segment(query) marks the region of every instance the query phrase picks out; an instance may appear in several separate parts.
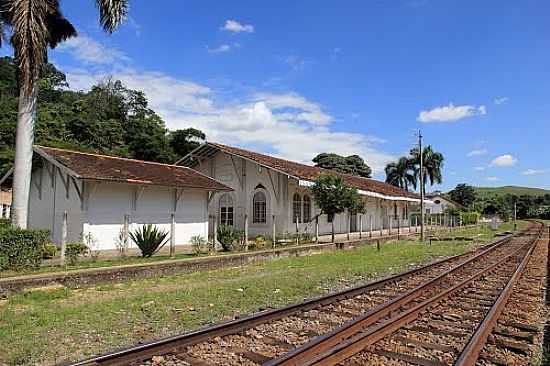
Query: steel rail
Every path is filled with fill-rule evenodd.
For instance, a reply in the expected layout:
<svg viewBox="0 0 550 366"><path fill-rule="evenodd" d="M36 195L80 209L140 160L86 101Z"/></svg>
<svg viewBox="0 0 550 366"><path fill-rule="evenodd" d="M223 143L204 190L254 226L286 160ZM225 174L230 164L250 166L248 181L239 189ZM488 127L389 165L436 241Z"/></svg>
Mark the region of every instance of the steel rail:
<svg viewBox="0 0 550 366"><path fill-rule="evenodd" d="M72 366L107 365L115 366L131 364L145 360L157 355L165 355L186 347L214 338L237 333L255 326L280 319L301 312L310 310L342 300L348 299L379 288L393 282L417 275L436 267L473 254L469 252L433 262L428 265L390 276L362 285L318 297L308 299L300 303L289 305L281 308L265 310L245 317L208 326L198 330L156 340L117 350L73 363L65 363L65 365ZM495 249L510 241L514 237L526 233L529 228L515 234L509 235L485 245L476 251L484 253Z"/></svg>
<svg viewBox="0 0 550 366"><path fill-rule="evenodd" d="M476 363L486 343L489 336L492 332L513 291L514 287L522 275L529 261L531 254L538 242L542 240L544 225L535 241L535 245L531 247L528 253L524 258L520 265L514 273L503 290L470 339L468 343L461 353L454 366L474 366Z"/></svg>
<svg viewBox="0 0 550 366"><path fill-rule="evenodd" d="M311 341L278 358L266 362L263 366L316 365L334 365L350 357L354 354L361 351L365 347L379 340L415 319L420 312L439 301L464 287L472 281L489 272L498 266L511 259L532 243L528 243L522 246L497 262L479 271L465 280L404 312L397 316L367 330L366 328L378 322L405 303L405 299L409 300L422 295L419 293L415 295L411 292L425 292L446 276L464 267L457 266L425 284L421 285L398 298L377 307L358 318L354 319L330 332Z"/></svg>

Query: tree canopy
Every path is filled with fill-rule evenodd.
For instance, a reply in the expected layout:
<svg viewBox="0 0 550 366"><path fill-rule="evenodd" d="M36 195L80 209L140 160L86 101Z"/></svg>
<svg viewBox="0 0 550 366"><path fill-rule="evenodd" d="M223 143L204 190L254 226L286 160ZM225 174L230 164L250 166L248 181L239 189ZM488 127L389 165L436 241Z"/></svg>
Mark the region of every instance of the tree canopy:
<svg viewBox="0 0 550 366"><path fill-rule="evenodd" d="M359 155L342 156L332 153L321 153L311 160L317 165L315 166L331 170L341 173L370 178L372 174L372 170Z"/></svg>
<svg viewBox="0 0 550 366"><path fill-rule="evenodd" d="M466 207L470 207L476 200L476 194L475 189L471 186L464 183L463 184L459 184L452 190L448 194L450 199Z"/></svg>
<svg viewBox="0 0 550 366"><path fill-rule="evenodd" d="M40 80L35 143L55 147L72 149L168 163L172 163L190 151L206 138L202 131L192 128L170 131L166 128L163 120L149 105L146 97L143 92L127 88L118 80L106 79L93 86L89 92L77 92L69 90L65 74L51 64L47 64ZM15 61L10 57L1 57L0 62L0 176L10 168L13 162L19 90L17 84Z"/></svg>

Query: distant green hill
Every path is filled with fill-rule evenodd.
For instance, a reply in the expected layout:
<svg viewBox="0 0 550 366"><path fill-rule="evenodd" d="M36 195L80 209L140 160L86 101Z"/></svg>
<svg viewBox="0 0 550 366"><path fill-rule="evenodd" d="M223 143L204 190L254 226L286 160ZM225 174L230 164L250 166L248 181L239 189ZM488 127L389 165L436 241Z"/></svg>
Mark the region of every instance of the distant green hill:
<svg viewBox="0 0 550 366"><path fill-rule="evenodd" d="M542 196L546 194L550 194L550 190L538 188L534 188L514 186L505 186L501 187L474 187L479 198L510 194L521 196L519 195Z"/></svg>

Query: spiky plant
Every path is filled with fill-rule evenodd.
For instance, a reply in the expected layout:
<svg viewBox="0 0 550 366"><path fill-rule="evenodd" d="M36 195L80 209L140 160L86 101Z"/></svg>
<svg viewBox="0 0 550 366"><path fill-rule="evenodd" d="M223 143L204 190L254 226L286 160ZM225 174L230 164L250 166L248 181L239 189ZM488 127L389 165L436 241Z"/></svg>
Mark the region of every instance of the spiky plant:
<svg viewBox="0 0 550 366"><path fill-rule="evenodd" d="M47 47L54 48L60 43L69 38L77 35L76 29L62 14L59 0L0 0L0 46L2 46L7 30L11 35L10 42L14 50L20 91L16 136L13 190L12 221L14 225L25 229L27 225L28 205L32 160L38 89L38 80L43 69L47 63ZM127 12L128 0L95 0L100 14L100 23L106 32L111 33L124 19Z"/></svg>
<svg viewBox="0 0 550 366"><path fill-rule="evenodd" d="M150 257L159 251L168 241L168 237L169 233L151 224L146 224L132 232L129 233L130 237L138 247L142 253L142 257Z"/></svg>

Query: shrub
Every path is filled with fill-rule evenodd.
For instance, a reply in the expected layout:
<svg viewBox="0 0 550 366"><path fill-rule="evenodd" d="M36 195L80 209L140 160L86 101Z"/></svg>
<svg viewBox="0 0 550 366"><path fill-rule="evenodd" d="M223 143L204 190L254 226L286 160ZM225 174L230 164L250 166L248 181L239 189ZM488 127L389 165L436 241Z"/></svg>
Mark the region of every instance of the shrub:
<svg viewBox="0 0 550 366"><path fill-rule="evenodd" d="M193 250L197 255L202 253L206 248L207 244L207 242L205 238L199 235L190 238L190 242L193 249Z"/></svg>
<svg viewBox="0 0 550 366"><path fill-rule="evenodd" d="M223 251L230 251L233 249L233 245L236 240L238 240L239 236L235 229L230 225L222 225L218 227L217 234L217 239L220 243L222 245Z"/></svg>
<svg viewBox="0 0 550 366"><path fill-rule="evenodd" d="M17 228L0 228L0 270L19 270L27 268L38 268L42 260L43 250L44 244L48 242L49 232L46 230L25 230Z"/></svg>
<svg viewBox="0 0 550 366"><path fill-rule="evenodd" d="M11 228L11 223L10 219L4 218L0 218L0 230L2 229L6 229Z"/></svg>
<svg viewBox="0 0 550 366"><path fill-rule="evenodd" d="M42 258L45 259L49 259L54 258L57 252L57 247L55 244L51 243L46 243L43 245L42 254Z"/></svg>
<svg viewBox="0 0 550 366"><path fill-rule="evenodd" d="M255 238L254 243L254 248L257 249L261 249L265 247L266 243L266 239L264 236L260 235L259 235Z"/></svg>
<svg viewBox="0 0 550 366"><path fill-rule="evenodd" d="M73 243L67 243L65 251L65 255L70 265L75 265L78 261L79 257L84 256L88 254L88 249L87 245L81 242L75 242Z"/></svg>
<svg viewBox="0 0 550 366"><path fill-rule="evenodd" d="M150 257L159 251L168 241L168 232L162 230L151 224L147 224L139 228L134 231L129 233L130 237L139 248L141 251L143 257Z"/></svg>
<svg viewBox="0 0 550 366"><path fill-rule="evenodd" d="M461 212L460 215L460 219L462 223L462 225L468 225L477 224L481 215L477 212Z"/></svg>

